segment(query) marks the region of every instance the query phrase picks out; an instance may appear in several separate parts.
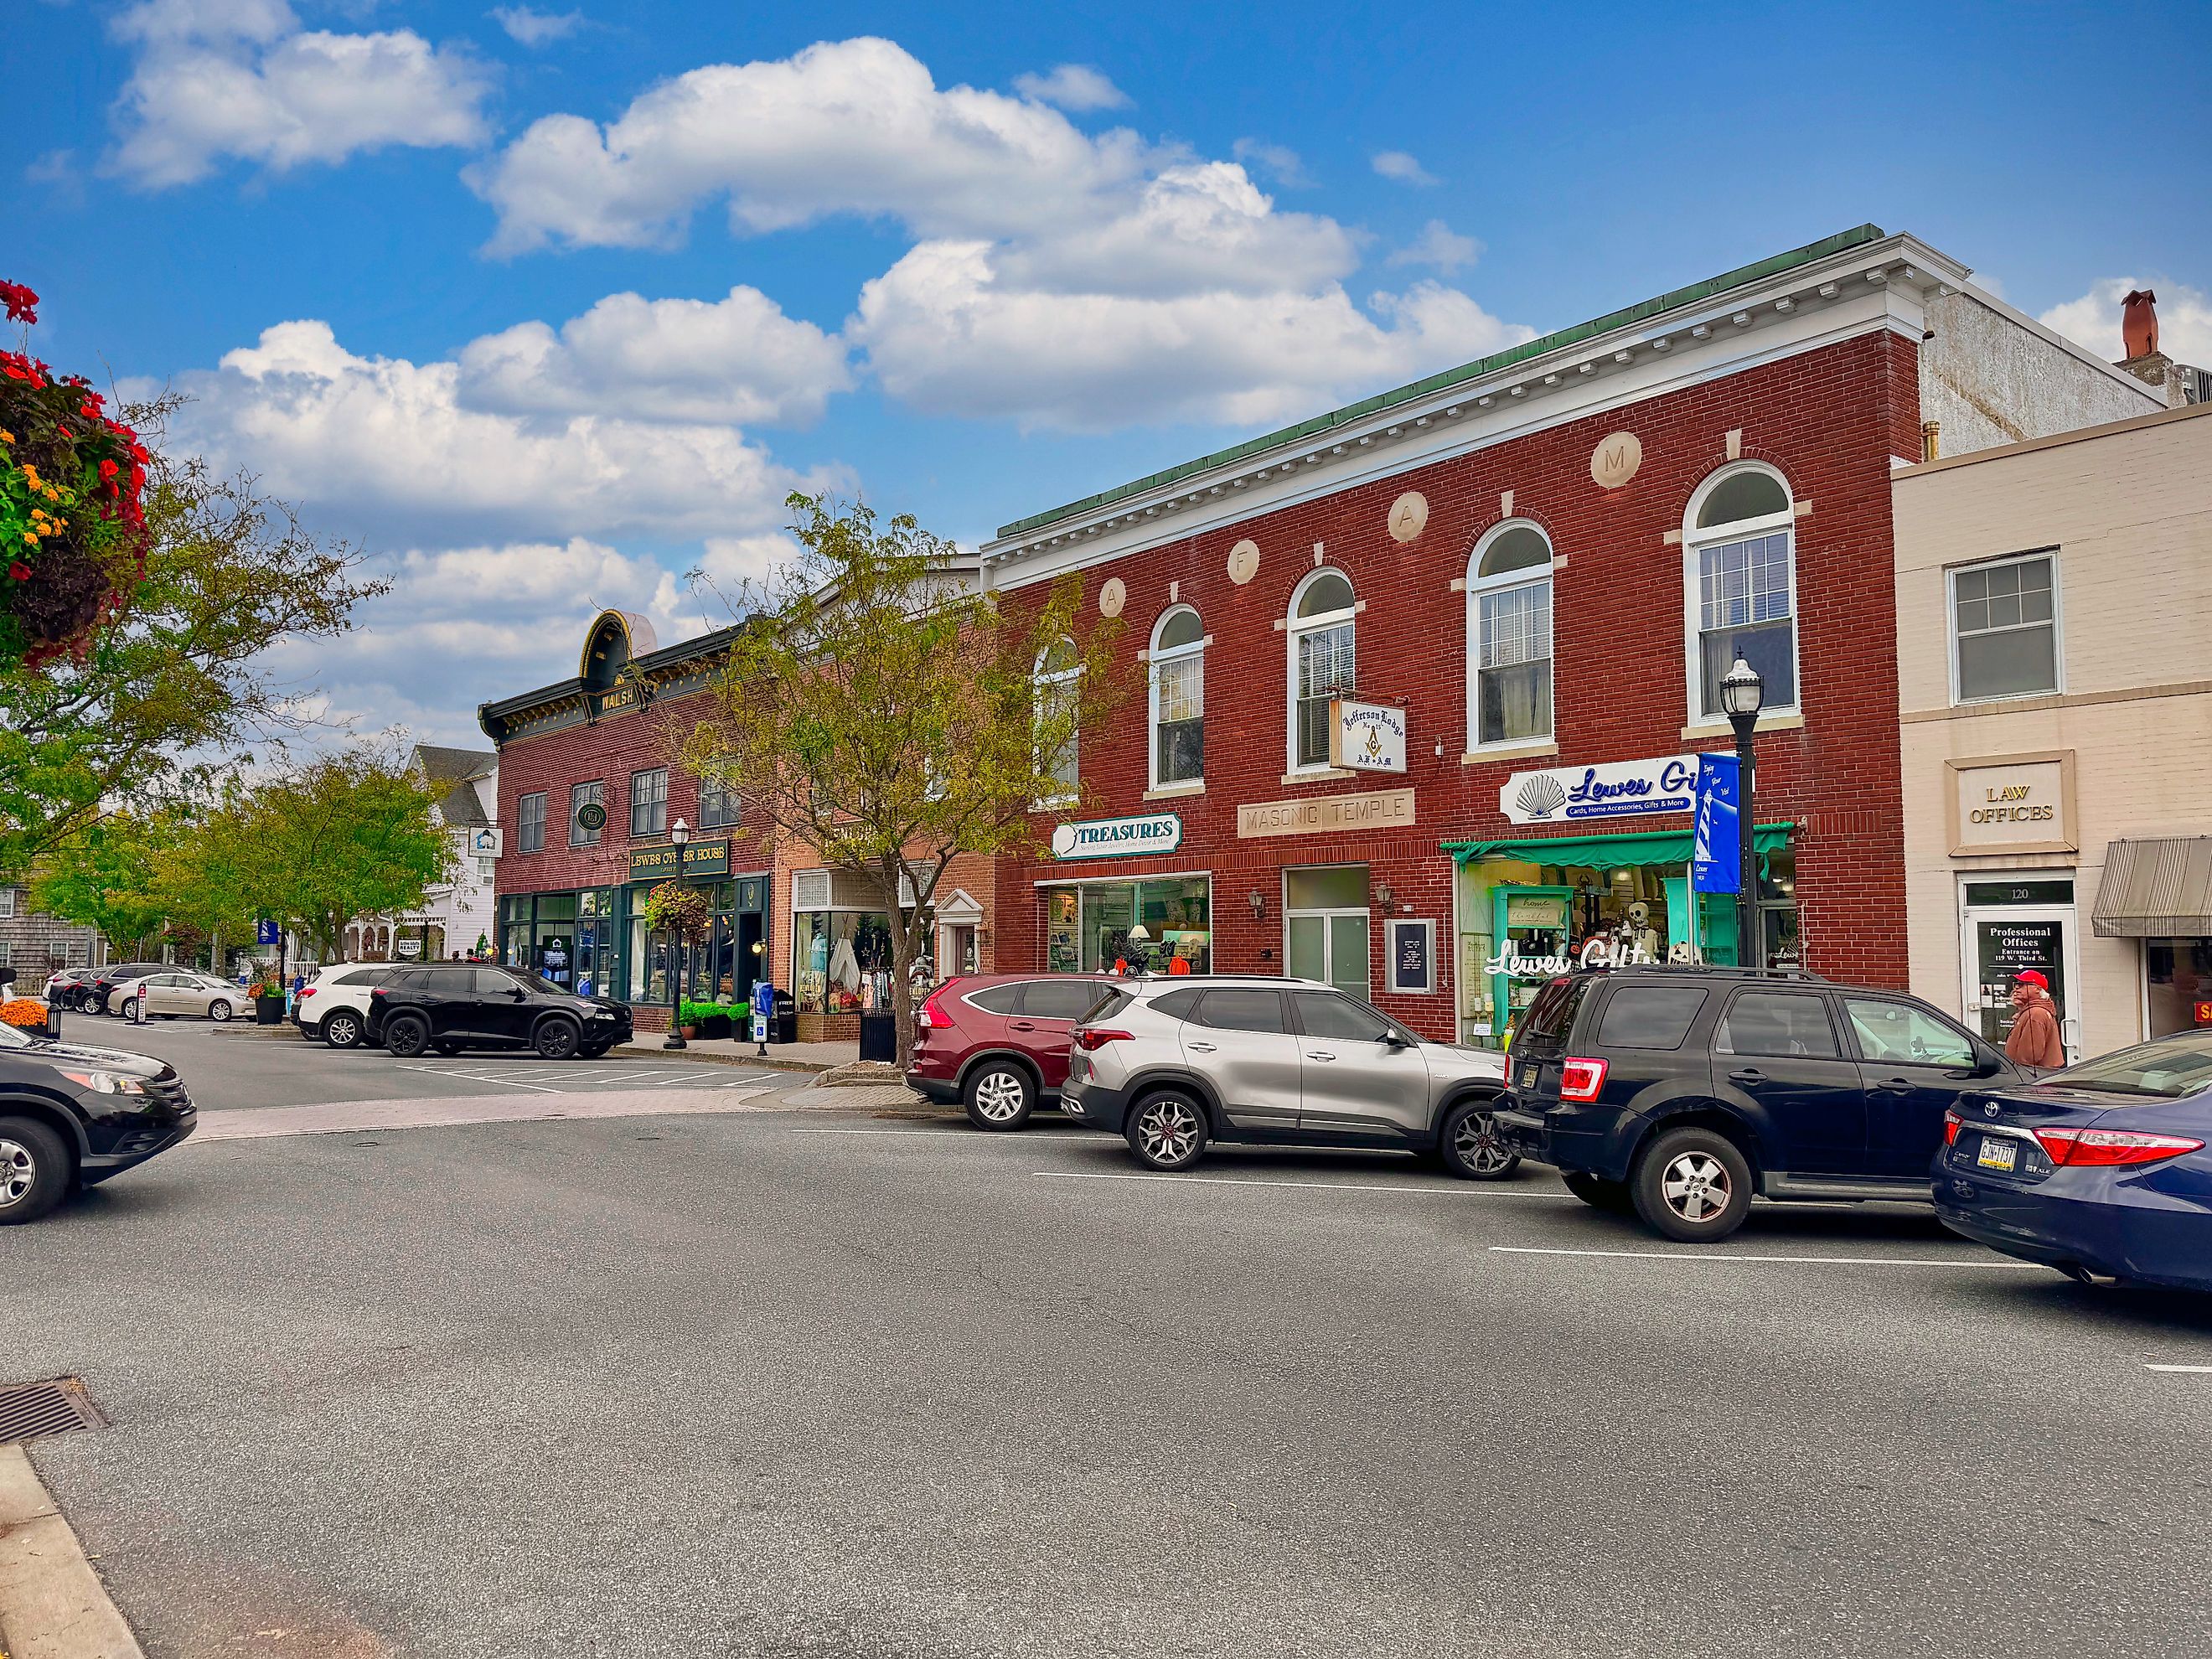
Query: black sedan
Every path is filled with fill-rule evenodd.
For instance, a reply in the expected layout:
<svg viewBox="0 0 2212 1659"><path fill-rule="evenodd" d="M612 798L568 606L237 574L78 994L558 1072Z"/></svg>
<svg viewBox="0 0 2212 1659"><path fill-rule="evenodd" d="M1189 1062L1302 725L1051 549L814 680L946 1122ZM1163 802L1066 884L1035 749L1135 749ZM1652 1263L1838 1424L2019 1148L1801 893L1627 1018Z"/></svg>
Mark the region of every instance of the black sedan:
<svg viewBox="0 0 2212 1659"><path fill-rule="evenodd" d="M33 1221L47 1213L75 1187L95 1185L180 1143L197 1127L197 1110L173 1066L147 1056L27 1036L11 1026L0 1023L0 1225Z"/></svg>
<svg viewBox="0 0 2212 1659"><path fill-rule="evenodd" d="M1946 1143L1932 1170L1936 1212L1948 1226L2000 1251L2081 1278L2104 1277L2212 1291L2212 1030L2197 1030L2132 1046L2053 1074L2036 1084L1963 1095L1946 1121Z"/></svg>

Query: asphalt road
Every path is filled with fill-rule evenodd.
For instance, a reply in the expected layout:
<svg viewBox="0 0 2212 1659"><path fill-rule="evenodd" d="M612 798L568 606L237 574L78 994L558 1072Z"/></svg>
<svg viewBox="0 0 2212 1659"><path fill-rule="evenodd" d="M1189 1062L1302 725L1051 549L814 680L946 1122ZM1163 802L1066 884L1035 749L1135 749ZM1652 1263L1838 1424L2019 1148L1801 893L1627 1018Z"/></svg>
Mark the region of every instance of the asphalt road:
<svg viewBox="0 0 2212 1659"><path fill-rule="evenodd" d="M1722 1250L1675 1248L1565 1198L1547 1176L1471 1188L1402 1160L1225 1152L1190 1177L1142 1177L1117 1144L1054 1125L1012 1138L860 1114L781 1112L328 1135L188 1146L0 1241L7 1375L82 1374L113 1426L38 1444L34 1456L155 1659L216 1655L2199 1655L2212 1610L2201 1553L2212 1502L2212 1374L2147 1367L2212 1364L2212 1313L2203 1302L2075 1285L1983 1253L1908 1212L1765 1211Z"/></svg>

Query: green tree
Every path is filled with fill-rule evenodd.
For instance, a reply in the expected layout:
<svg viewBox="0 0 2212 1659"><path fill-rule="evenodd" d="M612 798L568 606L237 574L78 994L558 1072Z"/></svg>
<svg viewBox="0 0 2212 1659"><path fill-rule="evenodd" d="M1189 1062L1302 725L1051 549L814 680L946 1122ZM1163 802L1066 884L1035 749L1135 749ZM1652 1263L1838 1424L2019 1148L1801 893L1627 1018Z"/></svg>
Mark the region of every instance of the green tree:
<svg viewBox="0 0 2212 1659"><path fill-rule="evenodd" d="M162 457L155 448L143 497L149 542L146 577L91 634L81 655L0 674L0 879L18 878L40 856L78 836L119 801L204 793L211 760L237 745L306 726L301 686L281 682L266 653L281 642L333 638L345 631L358 602L386 591L388 583L360 580L356 555L304 532L284 504L261 495L251 477L216 478L200 460ZM125 411L142 433L156 434L174 398Z"/></svg>
<svg viewBox="0 0 2212 1659"><path fill-rule="evenodd" d="M793 495L798 558L742 591L736 607L747 615L712 686L713 713L678 721L669 738L685 765L734 789L750 822L812 850L825 866L861 877L880 897L890 934L892 1000L901 1066L910 1061L915 1027L909 975L923 943L917 923L954 856L1007 852L1036 844L1041 805L1066 805L1081 796L1074 756L1079 738L1132 690L1113 656L1119 624L1085 614L1079 582L1069 579L1030 602L1002 605L975 586L973 563L905 514L880 522L868 507Z"/></svg>
<svg viewBox="0 0 2212 1659"><path fill-rule="evenodd" d="M156 812L118 811L42 859L30 887L30 902L35 910L97 929L115 953L139 957L147 940L160 936L166 915L162 898L155 892L157 868L181 837L179 826Z"/></svg>

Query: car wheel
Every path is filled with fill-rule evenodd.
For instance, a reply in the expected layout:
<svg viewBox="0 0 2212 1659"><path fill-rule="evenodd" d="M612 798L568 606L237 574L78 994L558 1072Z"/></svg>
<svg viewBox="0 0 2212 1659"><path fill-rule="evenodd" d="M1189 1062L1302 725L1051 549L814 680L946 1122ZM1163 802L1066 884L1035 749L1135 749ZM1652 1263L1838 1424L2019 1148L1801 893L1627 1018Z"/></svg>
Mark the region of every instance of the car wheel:
<svg viewBox="0 0 2212 1659"><path fill-rule="evenodd" d="M1581 1201L1594 1207L1613 1213L1629 1213L1633 1208L1628 1183L1611 1181L1584 1172L1562 1172L1562 1179L1568 1190Z"/></svg>
<svg viewBox="0 0 2212 1659"><path fill-rule="evenodd" d="M580 1050L580 1033L574 1023L565 1018L553 1018L542 1021L533 1035L532 1047L540 1058L550 1060L562 1060L575 1058Z"/></svg>
<svg viewBox="0 0 2212 1659"><path fill-rule="evenodd" d="M210 1003L207 1012L210 1020L216 1023L227 1022L232 1018L234 1011L232 1006L228 1001L219 999Z"/></svg>
<svg viewBox="0 0 2212 1659"><path fill-rule="evenodd" d="M27 1223L44 1216L58 1204L68 1190L72 1174L71 1157L59 1136L44 1123L24 1118L0 1118L0 1224Z"/></svg>
<svg viewBox="0 0 2212 1659"><path fill-rule="evenodd" d="M1519 1167L1520 1158L1500 1142L1493 1114L1494 1099L1479 1098L1461 1103L1448 1114L1442 1127L1438 1150L1444 1167L1454 1175L1468 1180L1495 1181L1510 1177Z"/></svg>
<svg viewBox="0 0 2212 1659"><path fill-rule="evenodd" d="M338 1010L329 1014L322 1023L322 1033L325 1042L332 1048L351 1048L362 1043L363 1032L360 1016L349 1010Z"/></svg>
<svg viewBox="0 0 2212 1659"><path fill-rule="evenodd" d="M1129 1117L1125 1135L1137 1160L1153 1170L1171 1172L1186 1169L1198 1162L1207 1140L1206 1120L1201 1103L1189 1095L1174 1091L1151 1096L1139 1103Z"/></svg>
<svg viewBox="0 0 2212 1659"><path fill-rule="evenodd" d="M963 1092L967 1116L977 1128L990 1131L1007 1131L1022 1128L1029 1120L1035 1107L1035 1090L1026 1072L1018 1065L994 1061L981 1066L968 1079Z"/></svg>
<svg viewBox="0 0 2212 1659"><path fill-rule="evenodd" d="M1641 1154L1630 1182L1635 1210L1645 1223L1667 1237L1683 1242L1715 1242L1732 1235L1742 1224L1750 1205L1752 1182L1747 1162L1735 1143L1713 1130L1692 1127L1662 1133Z"/></svg>
<svg viewBox="0 0 2212 1659"><path fill-rule="evenodd" d="M429 1030L427 1021L416 1015L403 1015L386 1020L384 1030L385 1046L394 1057L406 1059L419 1056L429 1045Z"/></svg>

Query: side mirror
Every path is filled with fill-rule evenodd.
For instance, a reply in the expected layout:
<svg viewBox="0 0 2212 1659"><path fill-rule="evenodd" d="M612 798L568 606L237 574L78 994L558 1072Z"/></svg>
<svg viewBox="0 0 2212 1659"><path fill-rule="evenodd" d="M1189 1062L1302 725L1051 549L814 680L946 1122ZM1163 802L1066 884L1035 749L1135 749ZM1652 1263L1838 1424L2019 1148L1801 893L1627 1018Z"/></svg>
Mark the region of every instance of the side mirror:
<svg viewBox="0 0 2212 1659"><path fill-rule="evenodd" d="M525 988L518 985L510 987L508 993L512 1000L523 1000L527 997L528 994Z"/></svg>
<svg viewBox="0 0 2212 1659"><path fill-rule="evenodd" d="M1403 1036L1395 1030L1388 1030L1381 1039L1385 1047L1394 1051L1401 1051L1412 1046Z"/></svg>

